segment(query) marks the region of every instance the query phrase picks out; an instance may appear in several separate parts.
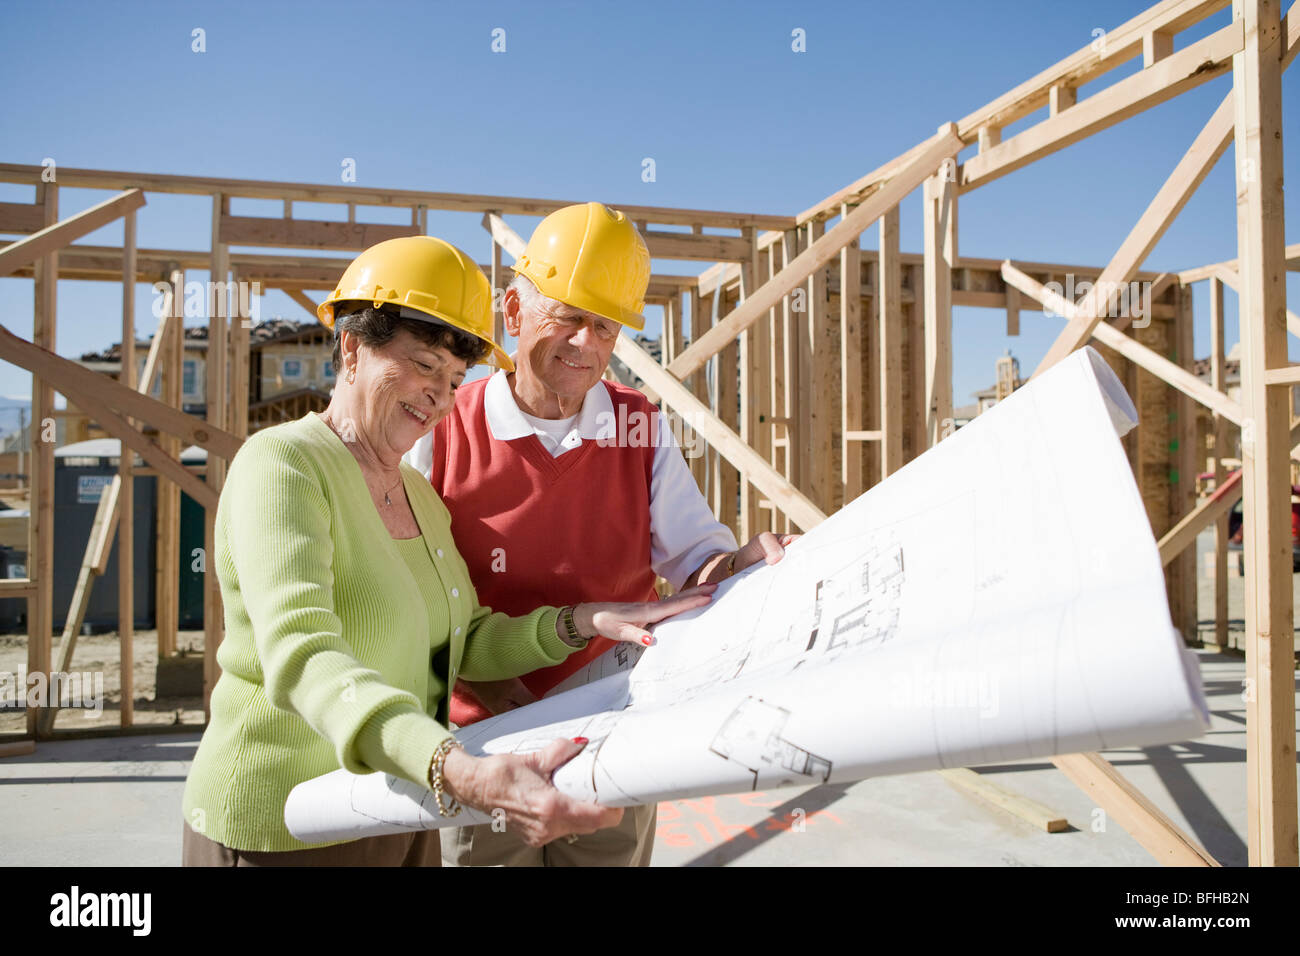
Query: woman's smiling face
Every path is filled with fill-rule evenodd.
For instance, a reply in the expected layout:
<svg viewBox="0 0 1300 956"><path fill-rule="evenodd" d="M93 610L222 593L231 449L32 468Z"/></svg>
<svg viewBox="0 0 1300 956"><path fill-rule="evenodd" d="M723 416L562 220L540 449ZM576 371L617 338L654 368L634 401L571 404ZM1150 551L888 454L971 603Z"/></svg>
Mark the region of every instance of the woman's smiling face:
<svg viewBox="0 0 1300 956"><path fill-rule="evenodd" d="M452 408L456 390L463 381L471 364L444 348L427 343L406 329L399 329L387 343L374 349L358 344L351 349L346 339L352 336L345 332L344 355L355 353L356 378L351 387L357 388L364 411L365 440L372 445L384 444L404 454L417 440L430 431Z"/></svg>

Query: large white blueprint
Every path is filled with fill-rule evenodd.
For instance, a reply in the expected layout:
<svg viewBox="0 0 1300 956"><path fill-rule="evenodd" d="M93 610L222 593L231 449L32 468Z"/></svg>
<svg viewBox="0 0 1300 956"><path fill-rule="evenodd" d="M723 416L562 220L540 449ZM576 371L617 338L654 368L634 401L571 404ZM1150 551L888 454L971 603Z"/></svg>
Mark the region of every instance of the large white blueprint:
<svg viewBox="0 0 1300 956"><path fill-rule="evenodd" d="M554 774L556 787L574 796L620 807L675 798L863 779L867 777L1188 740L1209 728L1196 660L1171 625L1158 551L1119 437L1135 424L1137 414L1118 380L1097 353L1086 347L973 421L799 539L776 566L758 566L723 583L711 605L659 625L648 651L622 644L540 702L456 731L470 754L519 753L541 748L556 737L588 737L586 750ZM425 788L387 775L336 772L295 787L286 807L286 825L300 839L314 843L491 819L469 811L444 821Z"/></svg>

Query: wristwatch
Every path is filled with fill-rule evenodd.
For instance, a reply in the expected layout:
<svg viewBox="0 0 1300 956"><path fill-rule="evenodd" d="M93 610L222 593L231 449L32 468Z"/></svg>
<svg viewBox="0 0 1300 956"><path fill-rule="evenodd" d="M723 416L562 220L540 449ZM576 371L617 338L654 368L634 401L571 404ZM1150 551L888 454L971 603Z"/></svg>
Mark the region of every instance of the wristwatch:
<svg viewBox="0 0 1300 956"><path fill-rule="evenodd" d="M563 642L571 647L580 648L586 647L589 642L590 638L581 636L577 629L573 614L575 607L570 605L562 608L560 612L559 620L562 631L560 637Z"/></svg>

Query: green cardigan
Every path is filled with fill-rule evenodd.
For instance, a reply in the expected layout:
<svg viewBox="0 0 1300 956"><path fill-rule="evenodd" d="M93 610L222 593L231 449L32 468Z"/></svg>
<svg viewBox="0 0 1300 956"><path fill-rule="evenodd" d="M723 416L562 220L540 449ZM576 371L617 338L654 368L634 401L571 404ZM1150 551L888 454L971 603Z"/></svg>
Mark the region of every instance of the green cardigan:
<svg viewBox="0 0 1300 956"><path fill-rule="evenodd" d="M428 481L403 462L402 479L429 556L427 577L417 581L377 512L356 459L315 413L253 434L232 461L215 518L215 565L224 604L225 635L216 655L222 671L211 698L211 715L186 783L183 806L186 824L212 840L245 851L289 851L310 846L293 838L283 823L283 804L294 785L342 767L357 773L384 771L424 785L432 754L450 732L435 719L443 696L459 677L482 682L516 676L561 662L573 650L556 636L556 609L544 607L517 619L480 607L466 567L451 537L449 512ZM429 621L429 602L439 612Z"/></svg>

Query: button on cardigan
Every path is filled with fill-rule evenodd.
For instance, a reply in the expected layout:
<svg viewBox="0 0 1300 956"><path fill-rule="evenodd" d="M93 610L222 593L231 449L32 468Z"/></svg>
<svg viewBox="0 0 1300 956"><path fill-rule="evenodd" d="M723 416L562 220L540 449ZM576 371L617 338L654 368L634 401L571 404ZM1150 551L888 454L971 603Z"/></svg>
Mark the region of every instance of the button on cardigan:
<svg viewBox="0 0 1300 956"><path fill-rule="evenodd" d="M225 636L216 656L222 671L211 698L211 716L186 783L182 811L189 827L236 850L283 851L307 848L283 826L283 805L295 784L342 767L356 773L383 771L423 784L434 751L450 732L434 718L457 677L495 681L559 663L573 651L555 634L556 608L542 607L515 619L479 606L466 566L452 540L448 510L428 482L405 462L400 466L403 484L422 535L426 564L405 560L372 501L358 462L328 425L315 415L259 431L248 439L233 460L216 512L214 561L224 604Z"/></svg>

